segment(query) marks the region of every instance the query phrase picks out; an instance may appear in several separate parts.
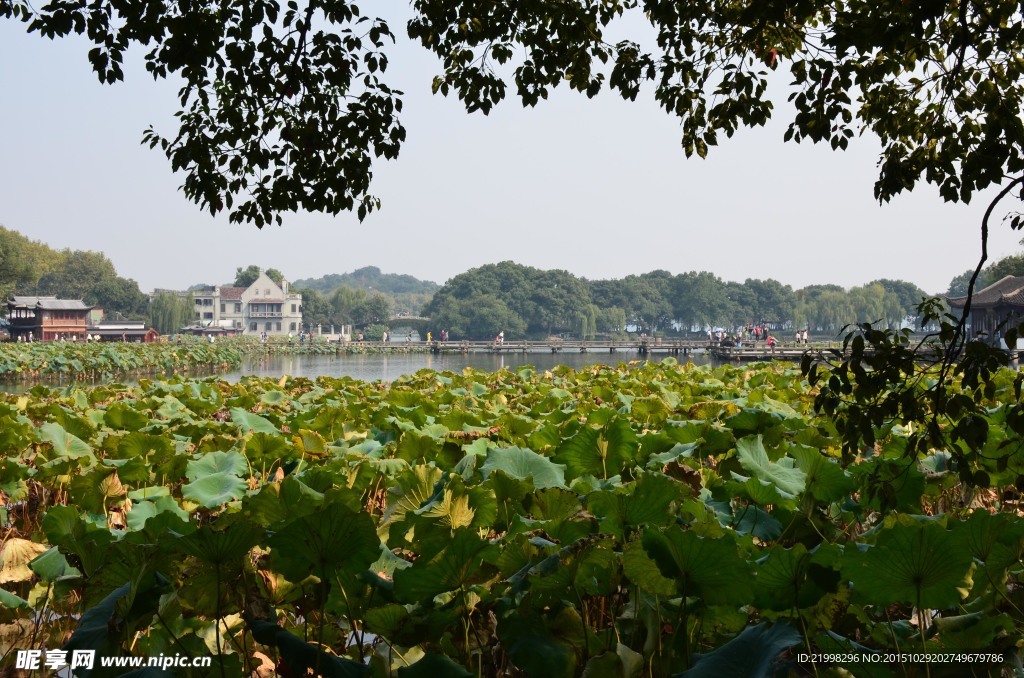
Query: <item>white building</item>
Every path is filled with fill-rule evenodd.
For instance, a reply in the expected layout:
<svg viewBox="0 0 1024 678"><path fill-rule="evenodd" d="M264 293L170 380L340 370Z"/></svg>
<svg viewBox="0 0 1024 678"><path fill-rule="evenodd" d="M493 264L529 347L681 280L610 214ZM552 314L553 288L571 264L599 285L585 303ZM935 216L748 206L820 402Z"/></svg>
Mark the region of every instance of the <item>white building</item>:
<svg viewBox="0 0 1024 678"><path fill-rule="evenodd" d="M262 271L257 279L248 287L221 286L192 291L195 305L194 319L196 323L205 327L216 327L242 334L259 335L265 332L272 335L298 334L302 329L302 294L289 293L289 283L283 280L280 286Z"/></svg>

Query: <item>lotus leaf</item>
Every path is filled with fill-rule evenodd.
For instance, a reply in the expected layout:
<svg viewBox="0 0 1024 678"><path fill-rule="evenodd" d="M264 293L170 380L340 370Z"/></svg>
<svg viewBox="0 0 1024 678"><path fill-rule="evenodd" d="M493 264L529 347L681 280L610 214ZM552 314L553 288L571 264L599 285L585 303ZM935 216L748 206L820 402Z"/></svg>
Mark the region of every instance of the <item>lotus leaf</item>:
<svg viewBox="0 0 1024 678"><path fill-rule="evenodd" d="M248 623L254 639L261 644L277 648L288 667L300 675L309 673L327 678L360 678L369 674L369 667L355 661L330 654L292 634L270 622L254 620Z"/></svg>
<svg viewBox="0 0 1024 678"><path fill-rule="evenodd" d="M427 652L424 657L407 667L400 667L397 672L399 678L470 678L474 675L448 657L437 653Z"/></svg>
<svg viewBox="0 0 1024 678"><path fill-rule="evenodd" d="M843 560L843 572L852 582L855 595L869 604L889 605L895 602L910 604L922 609L942 609L952 607L960 603L970 590L973 565L967 537L963 530L949 530L933 522L921 522L905 519L892 526L878 531L875 544L862 551L849 546Z"/></svg>
<svg viewBox="0 0 1024 678"><path fill-rule="evenodd" d="M753 568L739 555L736 543L729 533L716 539L700 537L692 531L685 531L675 525L664 531L648 529L643 532L642 541L645 551L656 564L664 577L674 580L678 591L685 596L698 596L709 604L733 604L737 606L748 602L753 585Z"/></svg>
<svg viewBox="0 0 1024 678"><path fill-rule="evenodd" d="M788 496L798 496L805 490L806 475L804 471L796 467L795 460L784 458L776 462L770 460L764 447L762 437L758 435L745 437L737 441L737 456L742 466L756 478L761 481L772 484Z"/></svg>
<svg viewBox="0 0 1024 678"><path fill-rule="evenodd" d="M776 663L781 653L802 641L801 633L786 623L777 623L773 625L763 624L747 627L740 635L712 652L699 657L692 668L677 675L676 678L717 678L721 676L745 676L751 678L769 678L777 673Z"/></svg>
<svg viewBox="0 0 1024 678"><path fill-rule="evenodd" d="M40 426L39 439L44 442L49 442L57 455L69 457L73 459L86 458L91 462L95 463L95 457L90 446L81 439L65 430L63 426L55 422L51 422Z"/></svg>
<svg viewBox="0 0 1024 678"><path fill-rule="evenodd" d="M549 459L531 450L517 447L507 448L489 448L486 459L481 469L484 479L488 477L496 470L501 470L510 477L520 480L531 479L534 487L538 489L542 489L555 487L564 488L564 476L565 466L554 463Z"/></svg>
<svg viewBox="0 0 1024 678"><path fill-rule="evenodd" d="M490 564L497 561L499 549L477 536L473 531L464 528L456 530L444 548L431 558L420 557L411 567L397 571L394 578L396 595L400 600L412 603L428 603L437 595L488 580L497 569Z"/></svg>
<svg viewBox="0 0 1024 678"><path fill-rule="evenodd" d="M279 429L267 419L259 415L247 411L241 408L235 407L230 410L231 420L244 432L252 432L272 434L280 434Z"/></svg>
<svg viewBox="0 0 1024 678"><path fill-rule="evenodd" d="M19 582L26 581L32 578L33 570L29 568L29 563L38 556L48 551L48 546L20 538L14 537L6 540L0 550L0 583Z"/></svg>
<svg viewBox="0 0 1024 678"><path fill-rule="evenodd" d="M247 483L236 475L226 472L219 472L203 476L192 482L182 486L181 491L184 498L194 501L201 506L208 509L215 509L244 496L248 488Z"/></svg>
<svg viewBox="0 0 1024 678"><path fill-rule="evenodd" d="M320 577L322 582L330 581L336 571L341 570L354 574L364 573L379 557L381 545L372 519L367 513L357 513L339 503L333 503L312 514L290 522L271 536L267 542L273 548L275 562L283 575L293 582L300 581L310 574Z"/></svg>

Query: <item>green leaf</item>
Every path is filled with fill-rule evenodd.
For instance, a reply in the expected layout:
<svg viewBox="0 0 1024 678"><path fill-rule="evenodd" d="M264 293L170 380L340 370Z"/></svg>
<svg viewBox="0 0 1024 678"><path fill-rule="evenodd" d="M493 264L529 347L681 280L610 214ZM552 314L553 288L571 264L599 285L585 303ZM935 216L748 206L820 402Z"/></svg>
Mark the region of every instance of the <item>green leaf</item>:
<svg viewBox="0 0 1024 678"><path fill-rule="evenodd" d="M369 667L356 661L330 654L292 634L273 623L254 619L248 625L255 640L263 645L276 647L290 670L299 675L316 675L325 678L362 678L370 673Z"/></svg>
<svg viewBox="0 0 1024 678"><path fill-rule="evenodd" d="M969 591L972 583L973 560L963 531L950 531L935 522L918 521L901 515L897 524L878 531L875 545L867 547L864 551L848 545L843 562L843 572L853 584L854 596L871 604L882 605L905 603L924 609L945 609L959 604Z"/></svg>
<svg viewBox="0 0 1024 678"><path fill-rule="evenodd" d="M709 604L716 605L742 604L749 601L753 585L752 567L739 555L735 540L729 532L716 539L701 537L689 530L685 531L678 526L673 526L662 532L651 529L644 531L642 542L647 553L656 564L664 577L675 580L677 591L686 596L699 596Z"/></svg>
<svg viewBox="0 0 1024 678"><path fill-rule="evenodd" d="M710 653L699 656L692 668L679 674L674 678L718 678L722 676L743 676L747 678L769 678L775 674L775 663L781 653L802 641L801 633L786 623L778 623L771 625L762 623L754 626L749 626L738 636Z"/></svg>
<svg viewBox="0 0 1024 678"><path fill-rule="evenodd" d="M487 580L496 570L490 564L497 560L498 548L479 537L472 530L464 528L455 531L449 543L442 550L429 560L422 557L415 561L412 567L396 571L394 579L394 589L396 597L403 601L412 603L430 601L437 595Z"/></svg>
<svg viewBox="0 0 1024 678"><path fill-rule="evenodd" d="M535 489L542 489L552 487L564 488L564 476L565 466L554 463L549 459L529 449L516 447L508 448L488 448L486 460L480 469L485 479L496 470L501 470L509 476L518 480L532 479Z"/></svg>
<svg viewBox="0 0 1024 678"><path fill-rule="evenodd" d="M220 473L232 474L240 477L246 475L248 471L248 463L243 455L235 451L226 452L222 451L216 451L205 454L201 459L190 461L187 466L186 475L190 481L195 481L200 478Z"/></svg>
<svg viewBox="0 0 1024 678"><path fill-rule="evenodd" d="M849 495L856 487L856 483L838 464L831 461L819 451L810 447L796 446L790 452L797 461L797 465L806 475L805 483L807 488L816 500L828 503L838 501Z"/></svg>
<svg viewBox="0 0 1024 678"><path fill-rule="evenodd" d="M757 479L775 486L781 491L793 496L797 496L804 491L806 475L801 469L795 468L794 460L784 458L777 463L770 461L763 445L762 436L742 438L736 442L737 456L741 465Z"/></svg>
<svg viewBox="0 0 1024 678"><path fill-rule="evenodd" d="M381 543L370 515L364 512L357 513L339 503L333 503L310 515L302 517L288 524L274 534L267 543L273 548L274 561L283 575L292 581L300 581L311 573L323 579L333 577L335 571L342 570L351 574L361 574L379 558Z"/></svg>
<svg viewBox="0 0 1024 678"><path fill-rule="evenodd" d="M230 415L233 422L244 432L260 432L274 434L280 434L280 430L267 419L261 416L236 407L230 410Z"/></svg>
<svg viewBox="0 0 1024 678"><path fill-rule="evenodd" d="M407 667L400 667L397 672L399 678L470 678L474 675L448 657L434 652L427 652L420 660Z"/></svg>
<svg viewBox="0 0 1024 678"><path fill-rule="evenodd" d="M78 437L69 433L58 423L52 422L40 426L39 440L51 443L56 454L74 459L86 458L95 463L95 457L90 446Z"/></svg>
<svg viewBox="0 0 1024 678"><path fill-rule="evenodd" d="M192 500L205 508L212 509L218 508L245 495L248 488L247 483L235 475L225 472L208 475L188 484L182 486L182 497Z"/></svg>

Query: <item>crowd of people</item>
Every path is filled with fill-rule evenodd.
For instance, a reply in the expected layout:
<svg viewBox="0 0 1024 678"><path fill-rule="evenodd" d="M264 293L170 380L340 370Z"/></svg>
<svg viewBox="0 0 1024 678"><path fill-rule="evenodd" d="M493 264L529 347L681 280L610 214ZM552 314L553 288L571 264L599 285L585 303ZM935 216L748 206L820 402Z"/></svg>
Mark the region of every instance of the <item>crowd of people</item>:
<svg viewBox="0 0 1024 678"><path fill-rule="evenodd" d="M706 330L708 343L726 347L741 347L745 344L756 344L763 341L771 350L780 345L779 341L771 332L766 323L748 323L744 326L738 328L732 333L722 329L714 330L710 327ZM809 328L796 329L795 336L795 342L797 346L806 346L809 341Z"/></svg>

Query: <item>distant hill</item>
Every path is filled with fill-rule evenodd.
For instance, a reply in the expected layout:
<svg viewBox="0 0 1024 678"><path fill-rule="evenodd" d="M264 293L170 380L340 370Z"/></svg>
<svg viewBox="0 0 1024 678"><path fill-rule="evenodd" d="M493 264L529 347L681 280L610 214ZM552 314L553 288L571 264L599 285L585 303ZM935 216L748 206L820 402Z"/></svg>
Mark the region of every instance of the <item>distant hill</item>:
<svg viewBox="0 0 1024 678"><path fill-rule="evenodd" d="M349 273L325 275L319 278L299 279L292 282L292 288L311 289L328 295L338 288L344 286L349 288L378 291L388 295L420 294L433 295L441 286L435 282L420 280L410 275L383 273L377 266L367 266Z"/></svg>

